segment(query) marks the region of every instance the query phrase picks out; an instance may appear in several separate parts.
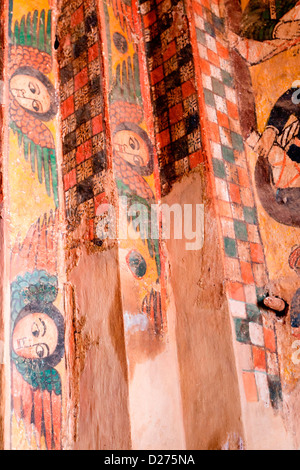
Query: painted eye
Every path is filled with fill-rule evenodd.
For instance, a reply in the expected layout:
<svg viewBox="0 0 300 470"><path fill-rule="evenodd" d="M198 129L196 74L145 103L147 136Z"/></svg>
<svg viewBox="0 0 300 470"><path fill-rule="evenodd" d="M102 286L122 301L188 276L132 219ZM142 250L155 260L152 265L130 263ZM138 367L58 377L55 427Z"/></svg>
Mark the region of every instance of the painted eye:
<svg viewBox="0 0 300 470"><path fill-rule="evenodd" d="M37 113L40 109L40 106L38 102L35 100L32 102L32 107Z"/></svg>
<svg viewBox="0 0 300 470"><path fill-rule="evenodd" d="M31 91L31 93L35 94L36 92L36 88L32 82L29 82L28 86L30 91Z"/></svg>
<svg viewBox="0 0 300 470"><path fill-rule="evenodd" d="M129 142L130 147L134 150L135 148L135 144L134 139L130 137Z"/></svg>
<svg viewBox="0 0 300 470"><path fill-rule="evenodd" d="M33 336L36 337L38 337L40 333L38 326L36 323L33 323L31 331Z"/></svg>
<svg viewBox="0 0 300 470"><path fill-rule="evenodd" d="M138 140L135 138L130 137L129 142L129 144L132 150L136 150L135 149L139 150L140 146Z"/></svg>
<svg viewBox="0 0 300 470"><path fill-rule="evenodd" d="M37 345L36 348L36 353L39 358L43 358L44 357L46 352L44 347L41 345Z"/></svg>

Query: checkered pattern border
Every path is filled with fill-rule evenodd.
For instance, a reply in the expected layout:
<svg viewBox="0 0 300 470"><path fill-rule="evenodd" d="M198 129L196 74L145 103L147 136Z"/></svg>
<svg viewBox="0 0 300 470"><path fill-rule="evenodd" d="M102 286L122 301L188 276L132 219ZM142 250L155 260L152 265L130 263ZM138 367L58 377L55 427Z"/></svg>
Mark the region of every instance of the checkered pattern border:
<svg viewBox="0 0 300 470"><path fill-rule="evenodd" d="M197 94L195 84L195 71L187 18L183 0L139 0L144 30L144 36L154 119L154 127L159 165L162 195L168 193L174 181L179 177L202 162L200 124ZM181 16L181 24L175 19Z"/></svg>
<svg viewBox="0 0 300 470"><path fill-rule="evenodd" d="M236 347L238 362L241 366L245 395L248 402L262 401L267 405L271 404L277 408L282 400L282 394L279 370L275 328L273 320L264 315L260 307L264 287L268 281L268 277L263 247L260 235L255 200L240 127L237 99L228 46L224 37L224 21L220 16L218 0L192 0L191 6L196 47L195 56L199 93L202 93L202 105L206 120L205 128L208 135L208 165L213 176L213 189L221 234L224 258L224 266L227 296L237 341Z"/></svg>
<svg viewBox="0 0 300 470"><path fill-rule="evenodd" d="M67 219L71 228L78 224L83 214L87 214L90 226L89 239L97 244L101 244L95 235L96 213L98 205L106 199L103 187L104 174L107 167L103 118L103 104L101 84L101 69L99 32L97 8L95 0L73 0L72 2L64 1L62 5L62 10L58 23L58 38L59 42L58 57L60 80L60 92L63 146L63 172Z"/></svg>

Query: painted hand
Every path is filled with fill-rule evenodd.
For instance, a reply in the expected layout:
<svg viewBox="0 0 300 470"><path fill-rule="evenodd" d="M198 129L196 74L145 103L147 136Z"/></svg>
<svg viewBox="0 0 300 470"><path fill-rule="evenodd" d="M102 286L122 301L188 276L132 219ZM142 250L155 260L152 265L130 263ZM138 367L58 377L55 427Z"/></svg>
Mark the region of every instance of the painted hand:
<svg viewBox="0 0 300 470"><path fill-rule="evenodd" d="M263 157L267 157L269 153L275 142L277 134L276 130L273 128L267 128L262 135L255 147L254 150L258 155Z"/></svg>
<svg viewBox="0 0 300 470"><path fill-rule="evenodd" d="M274 32L274 39L279 39L286 40L293 39L300 36L300 20L294 20L296 21L279 22Z"/></svg>

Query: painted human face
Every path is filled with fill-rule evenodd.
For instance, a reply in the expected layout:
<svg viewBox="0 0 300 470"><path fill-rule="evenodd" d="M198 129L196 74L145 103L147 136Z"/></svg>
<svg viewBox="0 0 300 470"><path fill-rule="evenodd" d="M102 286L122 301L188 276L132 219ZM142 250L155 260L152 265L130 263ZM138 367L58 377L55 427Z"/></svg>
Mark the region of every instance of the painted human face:
<svg viewBox="0 0 300 470"><path fill-rule="evenodd" d="M25 358L36 359L40 359L48 357L55 351L58 341L58 331L55 323L47 314L36 312L26 316L19 320L14 329L12 338L13 344L13 348L16 354Z"/></svg>
<svg viewBox="0 0 300 470"><path fill-rule="evenodd" d="M48 91L46 86L37 78L32 76L17 74L12 77L10 81L10 88L11 92L18 103L24 108L39 114L47 113L50 109L51 105L51 99Z"/></svg>
<svg viewBox="0 0 300 470"><path fill-rule="evenodd" d="M115 133L113 140L113 144L114 150L120 157L136 167L145 167L149 163L150 157L147 145L143 139L135 132L131 130L122 130Z"/></svg>

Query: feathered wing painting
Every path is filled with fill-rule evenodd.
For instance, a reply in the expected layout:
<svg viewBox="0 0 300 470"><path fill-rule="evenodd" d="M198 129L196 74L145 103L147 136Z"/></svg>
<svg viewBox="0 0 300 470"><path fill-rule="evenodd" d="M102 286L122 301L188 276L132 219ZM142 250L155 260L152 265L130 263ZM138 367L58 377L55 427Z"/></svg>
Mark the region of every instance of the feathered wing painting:
<svg viewBox="0 0 300 470"><path fill-rule="evenodd" d="M112 144L113 148L113 163L116 182L120 196L125 196L129 207L138 207L142 209L137 216L129 213L128 223L139 235L140 240L144 243L146 250L143 256L136 248L129 250L126 259L127 265L136 279L142 279L147 271L147 260L154 260L156 268L155 288L150 287L150 291L142 299L141 311L149 320L156 334L160 334L163 330L163 321L160 286L161 266L159 239L148 235L149 227L158 234L158 219L152 217L152 212L156 202L155 195L146 178L153 177L154 164L153 147L147 133L141 126L143 115L142 108L138 105L124 103L119 101L111 105L113 128ZM155 219L157 224L156 231L152 227Z"/></svg>
<svg viewBox="0 0 300 470"><path fill-rule="evenodd" d="M30 161L33 172L37 172L40 183L44 182L48 196L53 195L56 207L58 207L58 187L56 158L54 138L46 123L54 119L57 112L57 101L54 87L49 77L52 70L51 41L51 10L46 14L44 9L40 14L38 10L23 16L20 22L15 21L13 29L10 33L12 43L9 53L9 83L10 105L10 126L18 136L19 146L23 148L25 159Z"/></svg>
<svg viewBox="0 0 300 470"><path fill-rule="evenodd" d="M12 276L14 280L11 285L11 356L12 378L12 414L19 427L24 429L25 439L29 448L61 449L62 396L62 382L57 367L61 362L64 355L64 319L61 313L54 304L58 294L58 282L56 274L56 264L50 261L56 259L57 243L57 216L51 215L33 225L21 247L17 243L12 252Z"/></svg>

